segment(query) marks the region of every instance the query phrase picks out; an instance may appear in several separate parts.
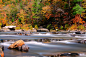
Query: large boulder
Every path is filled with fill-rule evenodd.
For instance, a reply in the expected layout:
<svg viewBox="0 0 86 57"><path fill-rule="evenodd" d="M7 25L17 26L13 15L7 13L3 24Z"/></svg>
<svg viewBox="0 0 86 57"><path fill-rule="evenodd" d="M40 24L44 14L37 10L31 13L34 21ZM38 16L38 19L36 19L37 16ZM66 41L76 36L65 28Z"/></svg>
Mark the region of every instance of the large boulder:
<svg viewBox="0 0 86 57"><path fill-rule="evenodd" d="M26 45L25 44L23 40L19 40L9 46L8 49L16 49L20 51L23 51L28 52L29 47Z"/></svg>
<svg viewBox="0 0 86 57"><path fill-rule="evenodd" d="M19 40L9 46L8 49L17 48L20 46L24 45L25 44L23 40Z"/></svg>

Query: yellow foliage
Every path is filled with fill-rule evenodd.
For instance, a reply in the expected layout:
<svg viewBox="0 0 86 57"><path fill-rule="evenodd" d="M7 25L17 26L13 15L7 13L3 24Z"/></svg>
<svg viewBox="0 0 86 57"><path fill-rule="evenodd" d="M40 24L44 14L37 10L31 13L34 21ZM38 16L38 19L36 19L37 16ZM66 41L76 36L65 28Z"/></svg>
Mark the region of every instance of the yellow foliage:
<svg viewBox="0 0 86 57"><path fill-rule="evenodd" d="M15 29L18 30L16 29L20 29L20 27L16 27Z"/></svg>
<svg viewBox="0 0 86 57"><path fill-rule="evenodd" d="M80 25L78 26L79 30L84 30L86 28L82 25Z"/></svg>
<svg viewBox="0 0 86 57"><path fill-rule="evenodd" d="M38 27L39 26L35 25L35 28L38 29Z"/></svg>
<svg viewBox="0 0 86 57"><path fill-rule="evenodd" d="M55 29L58 29L58 27L55 27Z"/></svg>
<svg viewBox="0 0 86 57"><path fill-rule="evenodd" d="M53 3L57 3L55 2L60 1L62 0L53 0Z"/></svg>
<svg viewBox="0 0 86 57"><path fill-rule="evenodd" d="M48 5L44 7L42 7L42 12L45 13L47 12L48 13L52 12L51 11L51 7Z"/></svg>
<svg viewBox="0 0 86 57"><path fill-rule="evenodd" d="M54 25L55 29L58 29L57 24Z"/></svg>
<svg viewBox="0 0 86 57"><path fill-rule="evenodd" d="M23 14L23 9L21 9L20 12L20 14Z"/></svg>
<svg viewBox="0 0 86 57"><path fill-rule="evenodd" d="M78 25L74 24L68 29L71 30L77 30L77 26Z"/></svg>
<svg viewBox="0 0 86 57"><path fill-rule="evenodd" d="M2 25L1 21L0 23L0 27Z"/></svg>
<svg viewBox="0 0 86 57"><path fill-rule="evenodd" d="M26 25L21 26L21 29L28 30L29 29L28 24L24 24Z"/></svg>
<svg viewBox="0 0 86 57"><path fill-rule="evenodd" d="M52 0L47 0L50 1Z"/></svg>
<svg viewBox="0 0 86 57"><path fill-rule="evenodd" d="M1 28L2 23L0 21L0 30Z"/></svg>
<svg viewBox="0 0 86 57"><path fill-rule="evenodd" d="M78 26L75 24L73 25L68 29L71 30L75 30L79 29L80 30L84 30L86 28L82 25L78 25Z"/></svg>

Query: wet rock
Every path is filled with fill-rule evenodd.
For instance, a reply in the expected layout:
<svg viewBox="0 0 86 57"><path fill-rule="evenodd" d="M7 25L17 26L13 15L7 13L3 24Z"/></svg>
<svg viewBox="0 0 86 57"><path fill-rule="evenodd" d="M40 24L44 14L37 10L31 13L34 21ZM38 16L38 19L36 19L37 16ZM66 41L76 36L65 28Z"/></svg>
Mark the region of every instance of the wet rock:
<svg viewBox="0 0 86 57"><path fill-rule="evenodd" d="M38 39L38 42L42 42L42 39Z"/></svg>
<svg viewBox="0 0 86 57"><path fill-rule="evenodd" d="M77 34L81 34L80 31L76 31L78 32L74 32Z"/></svg>
<svg viewBox="0 0 86 57"><path fill-rule="evenodd" d="M1 42L4 42L3 38L2 40L1 38Z"/></svg>
<svg viewBox="0 0 86 57"><path fill-rule="evenodd" d="M25 36L31 36L29 34L25 34Z"/></svg>
<svg viewBox="0 0 86 57"><path fill-rule="evenodd" d="M22 33L19 33L19 35L22 35Z"/></svg>
<svg viewBox="0 0 86 57"><path fill-rule="evenodd" d="M23 40L19 40L9 46L8 49L16 49L20 51L23 51L28 52L29 47L26 45L25 44Z"/></svg>
<svg viewBox="0 0 86 57"><path fill-rule="evenodd" d="M23 46L18 46L18 50L21 51L22 47Z"/></svg>
<svg viewBox="0 0 86 57"><path fill-rule="evenodd" d="M58 34L58 32L52 32L52 34Z"/></svg>
<svg viewBox="0 0 86 57"><path fill-rule="evenodd" d="M20 46L24 45L25 44L23 40L19 40L9 46L8 49L17 48Z"/></svg>
<svg viewBox="0 0 86 57"><path fill-rule="evenodd" d="M74 56L79 56L79 54L77 53L72 53L69 55Z"/></svg>
<svg viewBox="0 0 86 57"><path fill-rule="evenodd" d="M77 32L74 33L78 34L85 34L85 32L77 31Z"/></svg>
<svg viewBox="0 0 86 57"><path fill-rule="evenodd" d="M18 49L19 51L23 51L28 52L29 47L26 45L21 45L23 46L19 46Z"/></svg>
<svg viewBox="0 0 86 57"><path fill-rule="evenodd" d="M66 53L62 54L59 56L70 56L70 54Z"/></svg>
<svg viewBox="0 0 86 57"><path fill-rule="evenodd" d="M28 52L29 47L26 45L22 45L22 51L24 51Z"/></svg>
<svg viewBox="0 0 86 57"><path fill-rule="evenodd" d="M70 36L74 37L77 35L73 34Z"/></svg>
<svg viewBox="0 0 86 57"><path fill-rule="evenodd" d="M60 55L61 56L75 56L73 57L78 56L80 55L77 53L65 53Z"/></svg>

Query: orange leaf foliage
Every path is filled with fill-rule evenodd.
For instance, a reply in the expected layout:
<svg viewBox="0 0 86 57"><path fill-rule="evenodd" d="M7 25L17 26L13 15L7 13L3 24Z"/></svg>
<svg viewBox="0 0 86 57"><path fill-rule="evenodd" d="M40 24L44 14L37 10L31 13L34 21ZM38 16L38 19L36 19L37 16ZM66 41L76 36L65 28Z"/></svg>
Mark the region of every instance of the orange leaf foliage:
<svg viewBox="0 0 86 57"><path fill-rule="evenodd" d="M73 23L77 23L78 22L82 24L86 22L82 20L84 19L82 19L79 17L81 16L77 14L76 16L75 14L75 18L71 20L73 20Z"/></svg>
<svg viewBox="0 0 86 57"><path fill-rule="evenodd" d="M80 17L81 16L77 14L77 16L76 14L74 20L73 18L73 23L75 23L79 22Z"/></svg>
<svg viewBox="0 0 86 57"><path fill-rule="evenodd" d="M46 13L45 18L46 16L47 20L50 18L51 14Z"/></svg>
<svg viewBox="0 0 86 57"><path fill-rule="evenodd" d="M1 13L1 16L2 14L4 18L2 19L1 20L3 24L6 24L6 17L7 17L5 12Z"/></svg>
<svg viewBox="0 0 86 57"><path fill-rule="evenodd" d="M0 0L1 3L3 1L1 0Z"/></svg>
<svg viewBox="0 0 86 57"><path fill-rule="evenodd" d="M84 20L80 18L79 23L83 24L84 23L86 22L84 21L82 21Z"/></svg>

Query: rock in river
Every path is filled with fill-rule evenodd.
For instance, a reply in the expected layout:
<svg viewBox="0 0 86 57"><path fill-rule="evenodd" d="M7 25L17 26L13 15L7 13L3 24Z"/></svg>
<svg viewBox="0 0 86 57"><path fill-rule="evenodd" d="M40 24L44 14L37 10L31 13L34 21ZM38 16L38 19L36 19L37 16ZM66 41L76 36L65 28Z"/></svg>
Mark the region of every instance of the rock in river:
<svg viewBox="0 0 86 57"><path fill-rule="evenodd" d="M9 46L8 49L16 48L25 44L23 40L19 40Z"/></svg>
<svg viewBox="0 0 86 57"><path fill-rule="evenodd" d="M27 52L29 48L27 45L26 46L23 40L19 40L9 46L8 49L18 49L20 51L26 51Z"/></svg>

